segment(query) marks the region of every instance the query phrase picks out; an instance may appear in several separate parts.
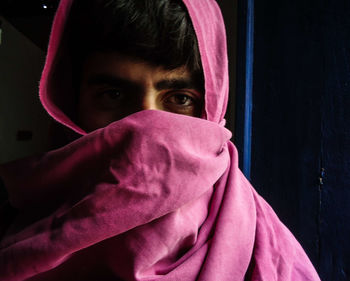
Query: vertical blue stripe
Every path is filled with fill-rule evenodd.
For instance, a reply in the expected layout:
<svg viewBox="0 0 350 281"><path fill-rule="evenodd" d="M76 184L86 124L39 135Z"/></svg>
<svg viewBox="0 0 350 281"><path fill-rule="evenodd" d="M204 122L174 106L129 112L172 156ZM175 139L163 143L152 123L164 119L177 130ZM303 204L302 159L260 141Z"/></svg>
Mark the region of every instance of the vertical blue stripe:
<svg viewBox="0 0 350 281"><path fill-rule="evenodd" d="M246 47L246 67L245 92L244 127L244 140L243 163L243 172L248 179L250 179L251 169L251 148L252 126L252 113L253 91L253 63L254 53L253 55L254 47L254 0L247 0L247 10Z"/></svg>

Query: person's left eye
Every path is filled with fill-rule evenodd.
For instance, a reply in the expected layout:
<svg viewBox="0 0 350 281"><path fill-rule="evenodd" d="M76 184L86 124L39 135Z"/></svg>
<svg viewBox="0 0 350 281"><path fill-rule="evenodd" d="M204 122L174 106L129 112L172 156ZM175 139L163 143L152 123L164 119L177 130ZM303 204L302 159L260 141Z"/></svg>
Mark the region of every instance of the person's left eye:
<svg viewBox="0 0 350 281"><path fill-rule="evenodd" d="M195 99L191 96L187 94L183 93L174 93L167 97L165 101L166 101L167 104L171 104L179 106L193 106L195 102Z"/></svg>

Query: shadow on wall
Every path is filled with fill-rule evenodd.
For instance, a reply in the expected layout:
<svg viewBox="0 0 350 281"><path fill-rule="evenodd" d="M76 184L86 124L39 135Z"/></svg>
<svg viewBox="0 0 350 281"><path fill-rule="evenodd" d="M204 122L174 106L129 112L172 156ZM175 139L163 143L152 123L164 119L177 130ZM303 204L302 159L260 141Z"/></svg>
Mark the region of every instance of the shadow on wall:
<svg viewBox="0 0 350 281"><path fill-rule="evenodd" d="M35 45L3 18L0 17L1 24L0 63L0 163L2 163L47 150L47 138L50 121L48 116L41 105L38 96L39 81L45 58L45 53Z"/></svg>

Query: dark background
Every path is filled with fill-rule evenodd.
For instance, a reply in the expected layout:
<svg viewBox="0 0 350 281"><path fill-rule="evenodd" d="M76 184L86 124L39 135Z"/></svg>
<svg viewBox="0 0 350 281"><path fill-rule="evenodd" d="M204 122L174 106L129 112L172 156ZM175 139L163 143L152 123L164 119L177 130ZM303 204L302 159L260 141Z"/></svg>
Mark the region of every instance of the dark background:
<svg viewBox="0 0 350 281"><path fill-rule="evenodd" d="M350 1L340 0L301 0L291 1L270 0L255 2L253 89L251 181L260 194L270 203L283 222L290 228L305 249L323 280L331 281L350 280L350 102ZM245 102L244 91L245 20L247 1L238 1L238 42L236 143L240 151L241 159L244 149L242 127L245 121L243 107Z"/></svg>
<svg viewBox="0 0 350 281"><path fill-rule="evenodd" d="M350 280L350 156L350 27L350 2L343 0L304 0L288 1L267 0L255 2L253 89L251 182L258 191L272 206L283 222L291 229L306 251L319 273L322 280L331 281ZM244 103L246 14L247 1L222 0L218 3L222 6L227 26L231 77L231 101L227 116L229 129L235 130L234 140L241 154L244 150L242 126L245 122L243 108ZM0 0L0 14L45 52L53 16L59 1L22 0Z"/></svg>
<svg viewBox="0 0 350 281"><path fill-rule="evenodd" d="M46 52L53 17L59 2L59 0L0 0L0 15L6 18L12 25L40 48Z"/></svg>

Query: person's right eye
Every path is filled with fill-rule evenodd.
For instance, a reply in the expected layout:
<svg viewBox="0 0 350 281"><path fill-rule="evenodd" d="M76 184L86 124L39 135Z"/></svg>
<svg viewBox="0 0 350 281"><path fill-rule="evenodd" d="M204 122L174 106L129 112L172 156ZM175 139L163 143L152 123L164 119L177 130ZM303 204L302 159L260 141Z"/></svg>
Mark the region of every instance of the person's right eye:
<svg viewBox="0 0 350 281"><path fill-rule="evenodd" d="M107 90L100 93L101 98L103 98L112 101L120 100L122 98L122 94L120 90L116 89L110 89L112 90Z"/></svg>
<svg viewBox="0 0 350 281"><path fill-rule="evenodd" d="M102 107L108 109L114 109L119 106L120 106L123 101L124 97L124 96L121 90L117 89L107 89L109 90L105 90L98 92L97 97L97 103Z"/></svg>

